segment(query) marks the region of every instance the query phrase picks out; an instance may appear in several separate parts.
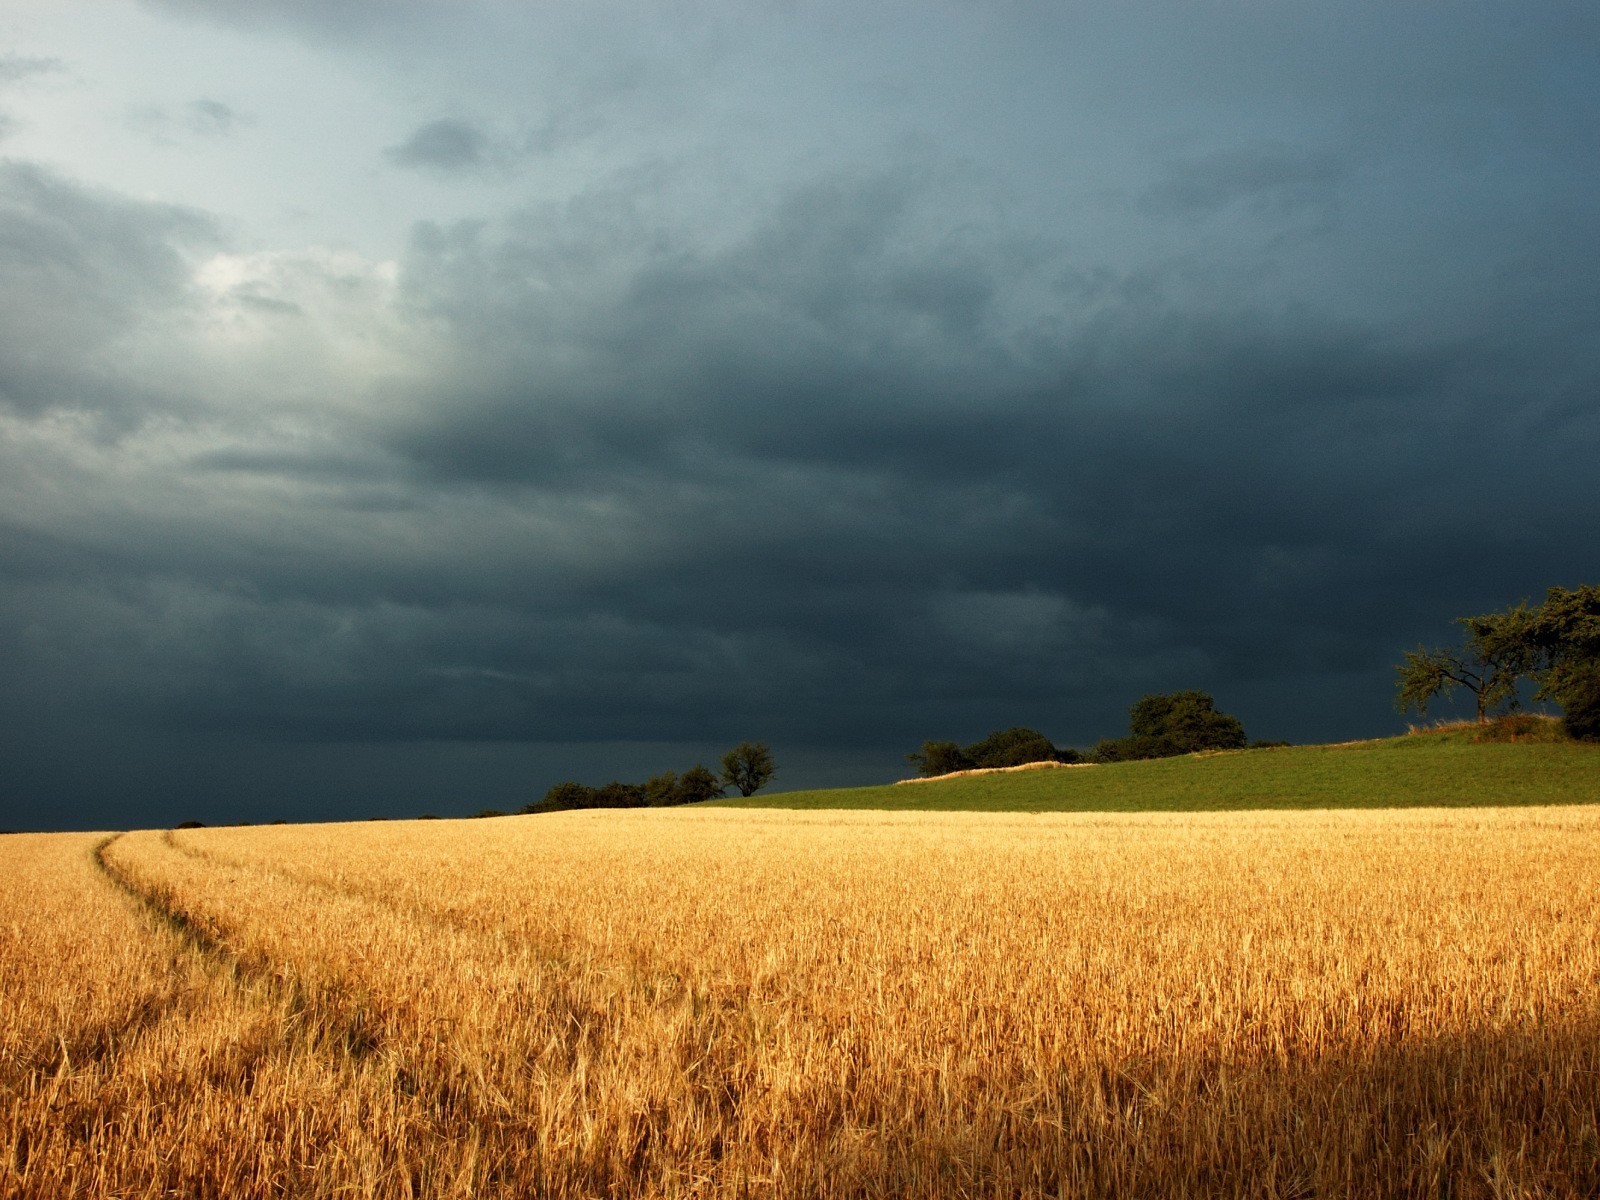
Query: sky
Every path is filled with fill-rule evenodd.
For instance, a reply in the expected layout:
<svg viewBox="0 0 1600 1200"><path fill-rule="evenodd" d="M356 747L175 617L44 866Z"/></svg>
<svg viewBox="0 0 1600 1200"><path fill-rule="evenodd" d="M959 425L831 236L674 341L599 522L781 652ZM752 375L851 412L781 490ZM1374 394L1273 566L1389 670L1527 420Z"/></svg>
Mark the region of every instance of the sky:
<svg viewBox="0 0 1600 1200"><path fill-rule="evenodd" d="M777 790L893 780L920 743L1024 724L1077 748L1125 731L1128 707L1146 692L1205 689L1256 738L1319 742L1397 733L1393 667L1407 648L1453 640L1452 619L1600 579L1600 16L1592 2L1163 0L524 4L510 0L0 0L0 828L122 828L178 822L346 819L520 808L560 780L642 779L759 739L774 750Z"/></svg>

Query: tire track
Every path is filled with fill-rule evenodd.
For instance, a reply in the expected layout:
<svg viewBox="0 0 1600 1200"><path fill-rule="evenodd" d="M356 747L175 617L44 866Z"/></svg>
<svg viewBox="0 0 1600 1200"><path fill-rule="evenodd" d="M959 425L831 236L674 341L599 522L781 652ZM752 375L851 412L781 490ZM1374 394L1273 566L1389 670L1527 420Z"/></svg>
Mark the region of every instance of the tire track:
<svg viewBox="0 0 1600 1200"><path fill-rule="evenodd" d="M359 1004L344 1004L345 992L324 987L314 994L297 979L268 964L237 953L224 939L220 925L201 911L182 903L171 887L144 887L107 854L121 834L105 839L93 850L93 860L106 879L136 903L186 949L197 956L212 973L228 976L240 990L252 984L269 997L284 1004L289 1024L317 1054L341 1056L359 1063L382 1050L382 1038ZM169 831L164 840L177 851L188 853L172 841Z"/></svg>
<svg viewBox="0 0 1600 1200"><path fill-rule="evenodd" d="M162 994L139 997L122 1018L89 1024L55 1036L55 1044L47 1054L33 1059L32 1070L63 1079L91 1066L105 1066L115 1061L139 1034L154 1027L180 1007L185 995L175 971ZM120 895L131 896L130 891L117 877L105 859L105 850L122 835L114 834L99 841L90 852L91 861L105 883L109 883ZM133 896L141 915L149 915L148 907ZM158 936L157 930L150 930L152 936Z"/></svg>

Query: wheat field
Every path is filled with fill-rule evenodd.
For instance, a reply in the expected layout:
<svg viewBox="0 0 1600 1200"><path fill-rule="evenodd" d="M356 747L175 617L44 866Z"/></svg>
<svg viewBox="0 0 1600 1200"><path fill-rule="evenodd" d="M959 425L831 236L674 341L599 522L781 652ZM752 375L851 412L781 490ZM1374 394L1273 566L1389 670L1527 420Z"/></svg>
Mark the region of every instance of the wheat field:
<svg viewBox="0 0 1600 1200"><path fill-rule="evenodd" d="M1592 1196L1600 1194L1600 807L1512 809L1046 816L697 810L596 811L458 822L402 822L0 837L0 1197L332 1196Z"/></svg>

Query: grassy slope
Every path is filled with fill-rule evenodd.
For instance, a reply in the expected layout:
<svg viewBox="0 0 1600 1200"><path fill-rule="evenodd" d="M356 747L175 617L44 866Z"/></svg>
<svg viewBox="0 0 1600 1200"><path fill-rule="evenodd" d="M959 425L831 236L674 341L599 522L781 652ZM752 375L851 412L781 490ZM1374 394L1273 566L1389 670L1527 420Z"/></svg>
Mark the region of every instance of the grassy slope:
<svg viewBox="0 0 1600 1200"><path fill-rule="evenodd" d="M780 793L712 802L726 806L779 808L1019 811L1210 811L1269 808L1296 809L1354 807L1460 807L1600 803L1600 747L1570 743L1474 743L1458 737L1422 734L1354 744L1253 750L1081 768L986 775L907 785Z"/></svg>

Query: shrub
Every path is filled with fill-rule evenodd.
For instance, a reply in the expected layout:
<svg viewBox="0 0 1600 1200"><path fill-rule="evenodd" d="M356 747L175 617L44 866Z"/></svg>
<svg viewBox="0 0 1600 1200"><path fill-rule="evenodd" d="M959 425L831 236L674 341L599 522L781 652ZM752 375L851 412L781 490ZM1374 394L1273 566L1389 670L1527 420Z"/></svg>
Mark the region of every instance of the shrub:
<svg viewBox="0 0 1600 1200"><path fill-rule="evenodd" d="M1070 748L1058 748L1040 732L1024 727L1015 727L991 733L979 742L963 747L952 741L927 741L920 751L906 756L925 778L961 770L1001 768L1036 762L1078 762L1082 756Z"/></svg>
<svg viewBox="0 0 1600 1200"><path fill-rule="evenodd" d="M1204 750L1241 749L1248 743L1241 721L1234 717L1217 711L1212 697L1207 693L1192 690L1166 694L1148 694L1130 708L1130 735L1124 738L1103 740L1090 755L1097 762L1114 762L1167 757Z"/></svg>
<svg viewBox="0 0 1600 1200"><path fill-rule="evenodd" d="M519 811L524 814L543 813L585 808L624 808L669 806L701 802L722 795L724 790L717 777L702 764L697 764L681 775L669 770L652 777L642 785L614 781L600 788L593 788L574 781L566 781L552 786L541 801L526 806Z"/></svg>
<svg viewBox="0 0 1600 1200"><path fill-rule="evenodd" d="M979 769L1015 766L1029 763L1054 761L1069 762L1078 761L1080 756L1074 750L1060 750L1042 734L1026 727L1016 727L994 732L982 740L967 747L965 753Z"/></svg>
<svg viewBox="0 0 1600 1200"><path fill-rule="evenodd" d="M646 789L641 785L612 781L593 792L591 806L602 808L632 808L646 806Z"/></svg>
<svg viewBox="0 0 1600 1200"><path fill-rule="evenodd" d="M1564 710L1563 727L1569 737L1585 741L1600 741L1600 662L1590 662L1569 667L1560 682L1559 690L1553 694Z"/></svg>
<svg viewBox="0 0 1600 1200"><path fill-rule="evenodd" d="M907 759L916 767L921 775L931 777L971 768L975 765L959 745L952 741L928 741L923 744L921 751L907 755Z"/></svg>
<svg viewBox="0 0 1600 1200"><path fill-rule="evenodd" d="M684 804L702 802L722 795L725 789L716 776L705 765L697 764L685 772L678 782L677 798L676 803Z"/></svg>
<svg viewBox="0 0 1600 1200"><path fill-rule="evenodd" d="M680 784L677 773L669 770L647 780L644 786L645 802L648 807L667 806L679 803L678 796Z"/></svg>

